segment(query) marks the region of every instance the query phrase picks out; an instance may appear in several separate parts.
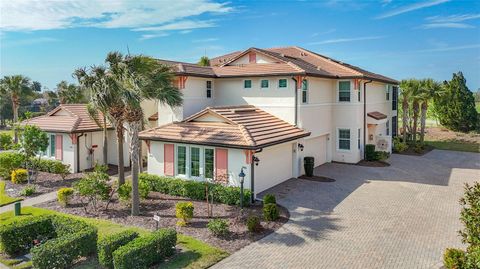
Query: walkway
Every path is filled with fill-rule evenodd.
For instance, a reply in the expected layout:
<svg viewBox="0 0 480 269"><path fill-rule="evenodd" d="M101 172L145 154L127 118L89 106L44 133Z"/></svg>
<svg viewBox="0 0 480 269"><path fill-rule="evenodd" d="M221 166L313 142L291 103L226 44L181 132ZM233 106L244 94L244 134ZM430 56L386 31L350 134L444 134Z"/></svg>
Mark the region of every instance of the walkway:
<svg viewBox="0 0 480 269"><path fill-rule="evenodd" d="M363 167L352 165L329 163L316 168L315 174L337 179L332 183L325 183L293 179L279 185L268 191L275 193L279 203L287 207L291 213L291 220L276 232L238 251L216 265L212 268L410 268L440 268L442 264L442 255L446 247L462 247L457 231L462 228L459 218L460 208L458 201L463 193L463 183L480 179L480 154L435 150L422 157L399 155L394 154L391 158L392 166L383 168Z"/></svg>

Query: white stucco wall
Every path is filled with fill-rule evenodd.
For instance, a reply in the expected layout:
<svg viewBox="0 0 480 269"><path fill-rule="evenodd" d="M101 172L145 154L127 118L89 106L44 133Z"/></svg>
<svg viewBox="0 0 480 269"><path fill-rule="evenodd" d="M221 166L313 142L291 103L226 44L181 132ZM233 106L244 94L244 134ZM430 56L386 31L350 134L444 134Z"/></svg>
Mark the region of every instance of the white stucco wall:
<svg viewBox="0 0 480 269"><path fill-rule="evenodd" d="M292 143L284 143L282 144L266 148L262 152L255 154L259 159L259 165L254 167L255 171L255 177L254 181L255 187L255 193L258 193L274 186L293 177L293 160Z"/></svg>
<svg viewBox="0 0 480 269"><path fill-rule="evenodd" d="M260 64L267 63L272 63L277 62L279 61L275 59L259 53L255 53L256 55L256 63ZM235 61L229 64L229 65L233 65L248 64L250 63L249 59L249 55L247 52L247 54L241 57Z"/></svg>
<svg viewBox="0 0 480 269"><path fill-rule="evenodd" d="M108 154L108 162L109 164L118 165L118 159L117 140L115 130L109 130L108 133ZM124 163L125 167L128 167L129 165L130 160L129 155L129 141L127 132L125 132L124 139L123 147L124 159Z"/></svg>

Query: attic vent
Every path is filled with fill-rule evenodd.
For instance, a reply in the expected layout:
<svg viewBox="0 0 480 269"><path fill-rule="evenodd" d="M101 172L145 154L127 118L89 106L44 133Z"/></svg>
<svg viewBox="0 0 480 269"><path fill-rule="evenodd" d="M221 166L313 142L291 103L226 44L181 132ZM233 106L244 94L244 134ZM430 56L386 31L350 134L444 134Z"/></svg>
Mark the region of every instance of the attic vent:
<svg viewBox="0 0 480 269"><path fill-rule="evenodd" d="M232 109L230 110L234 113L249 112L252 112L256 110L256 108L235 108L237 109Z"/></svg>

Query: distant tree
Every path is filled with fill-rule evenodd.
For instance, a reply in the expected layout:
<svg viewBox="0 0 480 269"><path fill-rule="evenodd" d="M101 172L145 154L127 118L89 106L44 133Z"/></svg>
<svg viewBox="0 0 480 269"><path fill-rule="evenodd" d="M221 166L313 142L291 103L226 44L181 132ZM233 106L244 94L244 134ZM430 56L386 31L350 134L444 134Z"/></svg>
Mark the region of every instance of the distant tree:
<svg viewBox="0 0 480 269"><path fill-rule="evenodd" d="M42 88L42 87L41 83L37 81L33 81L32 84L32 90L36 92L40 92Z"/></svg>
<svg viewBox="0 0 480 269"><path fill-rule="evenodd" d="M67 81L61 81L61 82L57 84L57 93L60 103L65 104L85 103L85 97L83 93L81 88L74 84L66 82Z"/></svg>
<svg viewBox="0 0 480 269"><path fill-rule="evenodd" d="M198 65L203 66L210 66L210 61L208 57L206 56L202 56L199 61L198 64Z"/></svg>
<svg viewBox="0 0 480 269"><path fill-rule="evenodd" d="M0 93L5 94L9 96L11 100L13 112L13 122L16 124L19 118L18 115L18 111L20 104L21 98L32 93L32 89L30 79L24 76L20 75L14 75L12 76L6 76L0 80ZM16 144L18 141L18 133L16 130L14 133L14 140Z"/></svg>
<svg viewBox="0 0 480 269"><path fill-rule="evenodd" d="M465 79L462 72L454 73L451 81L444 81L444 94L436 98L435 105L439 113L439 118L441 125L445 126L445 127L455 131L467 132L475 129L477 124L477 112L475 108L475 102L473 93L467 88Z"/></svg>
<svg viewBox="0 0 480 269"><path fill-rule="evenodd" d="M480 87L475 93L475 102L480 102Z"/></svg>
<svg viewBox="0 0 480 269"><path fill-rule="evenodd" d="M420 88L418 96L421 102L421 114L420 119L421 123L420 132L420 143L423 144L425 135L425 129L426 125L427 113L429 106L429 102L436 97L442 94L442 90L441 84L437 82L432 79L425 79L421 81Z"/></svg>

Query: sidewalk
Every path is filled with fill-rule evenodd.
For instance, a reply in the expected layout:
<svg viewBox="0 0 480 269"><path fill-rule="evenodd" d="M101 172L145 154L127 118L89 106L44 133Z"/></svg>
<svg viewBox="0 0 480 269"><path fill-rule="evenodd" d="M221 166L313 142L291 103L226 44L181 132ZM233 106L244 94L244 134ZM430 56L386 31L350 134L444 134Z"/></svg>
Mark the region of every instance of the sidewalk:
<svg viewBox="0 0 480 269"><path fill-rule="evenodd" d="M22 201L20 201L22 206L23 207L28 206L32 206L56 199L57 197L57 191L55 191L48 193L44 194L31 198L26 199ZM9 211L13 211L14 207L14 204L15 203L0 207L0 213L3 213Z"/></svg>

